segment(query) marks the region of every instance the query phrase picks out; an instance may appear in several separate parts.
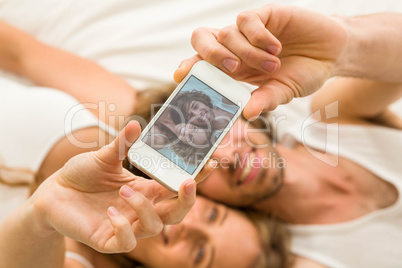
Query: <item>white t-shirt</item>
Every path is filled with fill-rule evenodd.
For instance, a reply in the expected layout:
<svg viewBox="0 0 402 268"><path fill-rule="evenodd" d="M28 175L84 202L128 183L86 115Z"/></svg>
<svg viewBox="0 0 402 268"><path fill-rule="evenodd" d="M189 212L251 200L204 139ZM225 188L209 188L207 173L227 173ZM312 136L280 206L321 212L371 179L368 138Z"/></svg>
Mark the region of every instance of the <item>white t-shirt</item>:
<svg viewBox="0 0 402 268"><path fill-rule="evenodd" d="M281 106L270 114L269 118L274 127L274 136L281 142L289 143L291 147L293 142L300 142L306 145L307 149L318 158L322 154L329 154L346 158L356 163L395 186L399 194L398 200L390 207L373 212L355 220L337 224L315 225L287 225L292 235L292 252L332 268L372 268L376 267L393 268L402 267L402 198L402 167L401 163L402 153L402 131L385 127L330 124L324 124L311 119L314 112L310 111L311 97L300 99L294 99L290 104ZM391 110L402 118L402 98L390 106ZM336 109L328 109L325 117L336 116ZM328 164L336 166L338 158L334 157Z"/></svg>
<svg viewBox="0 0 402 268"><path fill-rule="evenodd" d="M28 195L28 185L32 183L42 162L53 145L63 137L79 129L96 126L100 127L107 131L103 123L101 122L73 98L65 93L44 87L25 86L0 77L0 203L0 222L5 218L7 214L24 202ZM72 137L70 142L80 142Z"/></svg>
<svg viewBox="0 0 402 268"><path fill-rule="evenodd" d="M399 197L395 204L387 208L375 211L357 219L343 223L322 225L287 225L292 235L292 252L332 268L352 268L356 267L373 268L382 267L393 268L402 267L402 197L402 167L401 163L402 153L402 131L378 126L361 126L314 123L310 120L305 120L300 124L286 132L299 142L304 142L310 151L316 155L325 154L339 155L356 163L395 186L399 192ZM328 164L337 165L336 160ZM282 138L286 137L286 134L282 134ZM402 115L401 109L398 114Z"/></svg>

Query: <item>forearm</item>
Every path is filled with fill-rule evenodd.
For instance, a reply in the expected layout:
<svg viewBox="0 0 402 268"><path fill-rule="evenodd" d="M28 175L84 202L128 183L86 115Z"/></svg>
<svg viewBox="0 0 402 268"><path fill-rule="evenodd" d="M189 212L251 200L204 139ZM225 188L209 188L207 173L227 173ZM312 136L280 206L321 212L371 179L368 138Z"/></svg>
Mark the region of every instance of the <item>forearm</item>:
<svg viewBox="0 0 402 268"><path fill-rule="evenodd" d="M334 76L348 76L373 79L389 82L402 82L402 51L400 48L402 44L402 15L395 13L381 13L351 18L341 17L334 18L344 25L348 33L348 39L343 53L336 64L332 74Z"/></svg>
<svg viewBox="0 0 402 268"><path fill-rule="evenodd" d="M14 73L18 73L21 65L20 59L22 58L22 54L26 49L27 40L29 36L24 33L13 28L8 25L0 20L0 68L7 71Z"/></svg>
<svg viewBox="0 0 402 268"><path fill-rule="evenodd" d="M313 96L311 107L312 105L312 111L324 108L328 105L336 101L338 102L338 108L339 116L351 120L372 120L377 119L386 113L389 105L399 99L402 95L402 85L399 83L391 83L373 80L345 77L340 77L329 81Z"/></svg>
<svg viewBox="0 0 402 268"><path fill-rule="evenodd" d="M38 41L31 36L2 22L0 23L0 40L4 41L0 48L0 59L8 59L0 64L1 68L28 79L37 85L49 87L63 91L71 95L85 105L89 110L103 121L111 125L116 128L121 128L118 123L134 113L134 107L136 103L136 91L127 83L121 78L109 72L97 64L87 59L79 57L68 52L49 46Z"/></svg>
<svg viewBox="0 0 402 268"><path fill-rule="evenodd" d="M90 60L84 59L69 53L40 43L36 43L31 47L30 52L23 60L23 66L21 75L32 81L36 84L61 90L71 95L83 104L91 112L108 124L119 130L124 125L118 125L119 121L124 121L129 116L133 114L136 96L136 91L121 78L109 72Z"/></svg>
<svg viewBox="0 0 402 268"><path fill-rule="evenodd" d="M14 268L26 267L39 268L54 268L63 267L64 259L64 237L47 226L41 214L37 212L31 198L21 207L7 218L0 226L0 253L1 267Z"/></svg>

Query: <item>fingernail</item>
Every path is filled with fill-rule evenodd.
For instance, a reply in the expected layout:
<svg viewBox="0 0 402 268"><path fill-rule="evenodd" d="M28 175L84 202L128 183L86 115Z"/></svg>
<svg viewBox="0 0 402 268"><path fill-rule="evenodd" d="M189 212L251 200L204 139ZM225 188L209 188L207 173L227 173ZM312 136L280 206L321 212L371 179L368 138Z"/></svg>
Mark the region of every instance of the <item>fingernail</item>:
<svg viewBox="0 0 402 268"><path fill-rule="evenodd" d="M115 207L112 206L108 208L108 211L109 215L113 216L117 216L120 215L118 211L117 211Z"/></svg>
<svg viewBox="0 0 402 268"><path fill-rule="evenodd" d="M128 198L132 197L135 193L135 191L126 185L125 185L121 187L120 191L123 196L127 198Z"/></svg>
<svg viewBox="0 0 402 268"><path fill-rule="evenodd" d="M232 73L233 72L235 71L238 65L238 61L231 59L225 59L222 63L226 70L227 70Z"/></svg>
<svg viewBox="0 0 402 268"><path fill-rule="evenodd" d="M274 55L278 55L280 51L280 48L274 45L270 45L267 47L267 51L271 54Z"/></svg>
<svg viewBox="0 0 402 268"><path fill-rule="evenodd" d="M278 67L278 64L274 62L270 61L265 61L264 63L263 61L262 68L268 72L275 72Z"/></svg>
<svg viewBox="0 0 402 268"><path fill-rule="evenodd" d="M195 188L195 181L193 181L189 183L186 186L186 194L191 196L192 195L194 194Z"/></svg>

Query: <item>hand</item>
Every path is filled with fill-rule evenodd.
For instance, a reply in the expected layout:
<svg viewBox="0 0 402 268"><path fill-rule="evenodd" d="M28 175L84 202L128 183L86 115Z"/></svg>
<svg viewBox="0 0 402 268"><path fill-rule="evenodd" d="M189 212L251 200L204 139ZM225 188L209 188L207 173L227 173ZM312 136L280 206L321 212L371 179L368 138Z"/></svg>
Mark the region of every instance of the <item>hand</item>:
<svg viewBox="0 0 402 268"><path fill-rule="evenodd" d="M155 181L143 179L134 175L122 167L122 162L130 147L141 134L139 123L131 122L122 130L117 138L108 146L97 151L78 155L67 162L65 166L42 184L35 193L36 206L46 220L48 227L64 235L88 245L101 252L113 253L131 251L136 245L136 238L146 237L159 234L165 224L179 223L195 202L195 180L188 180L184 182L179 191L177 199L172 199L175 195ZM211 170L212 164L208 163L196 180L203 180Z"/></svg>
<svg viewBox="0 0 402 268"><path fill-rule="evenodd" d="M189 59L183 61L175 74L175 81L181 81L195 63L203 58L238 80L244 81L258 86L244 110L244 116L249 119L258 116L262 111L273 110L280 104L288 103L295 97L307 96L320 88L323 83L329 78L337 61L340 57L346 44L346 31L344 26L334 18L300 8L288 6L272 5L266 5L261 8L240 13L237 19L237 24L219 30L206 28L197 29L192 35L192 44L198 54Z"/></svg>

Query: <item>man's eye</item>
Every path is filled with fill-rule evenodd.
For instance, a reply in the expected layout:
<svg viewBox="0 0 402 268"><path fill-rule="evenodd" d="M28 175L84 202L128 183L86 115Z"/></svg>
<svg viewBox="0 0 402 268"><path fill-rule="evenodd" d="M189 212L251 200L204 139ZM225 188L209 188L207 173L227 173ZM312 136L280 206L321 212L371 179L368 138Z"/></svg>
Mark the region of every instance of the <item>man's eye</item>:
<svg viewBox="0 0 402 268"><path fill-rule="evenodd" d="M214 222L217 218L218 213L218 209L215 207L214 207L211 212L210 216L209 217L209 222Z"/></svg>
<svg viewBox="0 0 402 268"><path fill-rule="evenodd" d="M196 257L195 262L196 265L201 263L203 261L205 254L205 250L204 245L201 245L198 249Z"/></svg>

